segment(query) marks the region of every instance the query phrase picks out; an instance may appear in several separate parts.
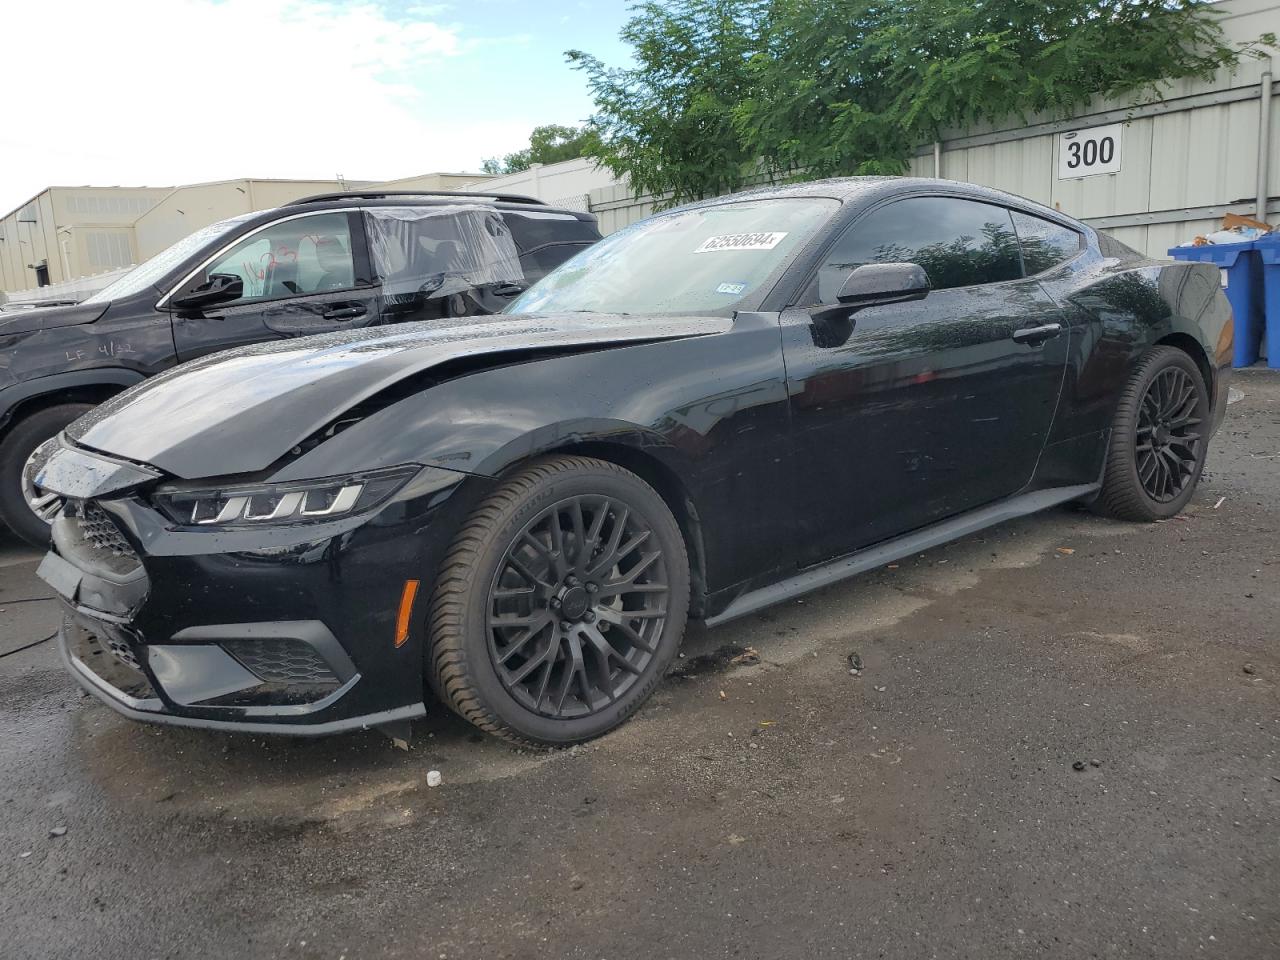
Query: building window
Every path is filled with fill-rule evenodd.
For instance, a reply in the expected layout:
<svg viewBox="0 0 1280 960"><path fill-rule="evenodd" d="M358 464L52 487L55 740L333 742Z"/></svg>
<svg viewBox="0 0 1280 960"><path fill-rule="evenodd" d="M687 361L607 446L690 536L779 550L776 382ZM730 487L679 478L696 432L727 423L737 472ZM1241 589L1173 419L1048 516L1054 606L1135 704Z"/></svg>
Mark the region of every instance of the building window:
<svg viewBox="0 0 1280 960"><path fill-rule="evenodd" d="M102 216L114 216L135 219L156 205L157 200L145 197L94 196L72 195L67 200L68 213L75 215Z"/></svg>
<svg viewBox="0 0 1280 960"><path fill-rule="evenodd" d="M123 233L89 232L85 235L89 263L93 268L106 269L128 266L132 261L128 236Z"/></svg>

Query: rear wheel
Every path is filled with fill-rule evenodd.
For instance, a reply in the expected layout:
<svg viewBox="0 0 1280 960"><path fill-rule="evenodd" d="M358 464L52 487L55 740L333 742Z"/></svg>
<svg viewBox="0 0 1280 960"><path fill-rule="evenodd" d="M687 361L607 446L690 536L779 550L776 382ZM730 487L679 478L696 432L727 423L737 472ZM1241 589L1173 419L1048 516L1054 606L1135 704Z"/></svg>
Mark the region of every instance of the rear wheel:
<svg viewBox="0 0 1280 960"><path fill-rule="evenodd" d="M38 466L34 458L37 448L90 409L92 405L71 403L45 408L29 415L14 426L0 443L0 519L15 533L35 546L47 547L50 537L50 524L61 507L61 498L39 487L35 480Z"/></svg>
<svg viewBox="0 0 1280 960"><path fill-rule="evenodd" d="M1209 397L1201 372L1191 358L1179 349L1160 345L1142 358L1127 384L1113 422L1103 487L1097 505L1106 513L1124 520L1149 521L1171 517L1181 511L1193 495L1205 463L1209 417Z"/></svg>
<svg viewBox="0 0 1280 960"><path fill-rule="evenodd" d="M446 557L432 603L427 675L436 694L462 717L485 730L515 742L547 746L564 745L596 737L623 723L654 690L676 653L685 625L689 600L689 566L681 531L661 497L638 477L611 462L568 456L536 462L513 476L477 508L456 537Z"/></svg>

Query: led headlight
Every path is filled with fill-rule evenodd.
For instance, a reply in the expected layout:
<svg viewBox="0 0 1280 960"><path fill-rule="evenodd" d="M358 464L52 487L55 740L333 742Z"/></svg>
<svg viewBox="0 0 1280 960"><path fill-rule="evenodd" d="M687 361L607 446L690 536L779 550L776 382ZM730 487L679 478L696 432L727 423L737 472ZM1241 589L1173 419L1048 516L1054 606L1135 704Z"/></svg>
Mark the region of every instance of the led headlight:
<svg viewBox="0 0 1280 960"><path fill-rule="evenodd" d="M152 493L152 501L170 520L184 526L217 527L291 524L329 520L366 511L386 501L422 468L415 464L347 476L285 483L268 483L197 488L193 486L174 484L160 486Z"/></svg>

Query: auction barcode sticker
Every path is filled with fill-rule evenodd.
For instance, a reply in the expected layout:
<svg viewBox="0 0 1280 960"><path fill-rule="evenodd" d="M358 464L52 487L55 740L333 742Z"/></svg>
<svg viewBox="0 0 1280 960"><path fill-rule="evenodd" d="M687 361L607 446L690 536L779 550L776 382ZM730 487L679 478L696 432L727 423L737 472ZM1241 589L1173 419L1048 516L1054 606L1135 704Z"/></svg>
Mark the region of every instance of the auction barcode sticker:
<svg viewBox="0 0 1280 960"><path fill-rule="evenodd" d="M729 250L771 250L787 236L787 232L758 232L730 235L713 236L704 241L694 252L699 253Z"/></svg>

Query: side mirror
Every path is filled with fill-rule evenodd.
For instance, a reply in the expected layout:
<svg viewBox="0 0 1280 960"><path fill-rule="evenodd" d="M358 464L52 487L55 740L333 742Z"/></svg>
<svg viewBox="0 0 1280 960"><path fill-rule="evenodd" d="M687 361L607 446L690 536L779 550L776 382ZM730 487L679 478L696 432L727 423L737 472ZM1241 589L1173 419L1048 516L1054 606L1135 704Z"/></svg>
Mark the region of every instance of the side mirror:
<svg viewBox="0 0 1280 960"><path fill-rule="evenodd" d="M863 307L924 299L930 291L930 281L923 267L915 263L894 262L866 264L855 268L846 279L837 296L838 302L847 306Z"/></svg>
<svg viewBox="0 0 1280 960"><path fill-rule="evenodd" d="M925 299L930 289L930 281L924 269L918 264L902 262L863 264L851 271L837 295L837 304L814 307L810 312L812 320L811 332L815 346L822 348L842 347L851 336L855 322L854 313L866 307Z"/></svg>
<svg viewBox="0 0 1280 960"><path fill-rule="evenodd" d="M210 306L240 299L243 295L243 281L239 276L231 274L212 274L208 281L185 296L175 298L171 302L176 309L187 311L197 311Z"/></svg>

